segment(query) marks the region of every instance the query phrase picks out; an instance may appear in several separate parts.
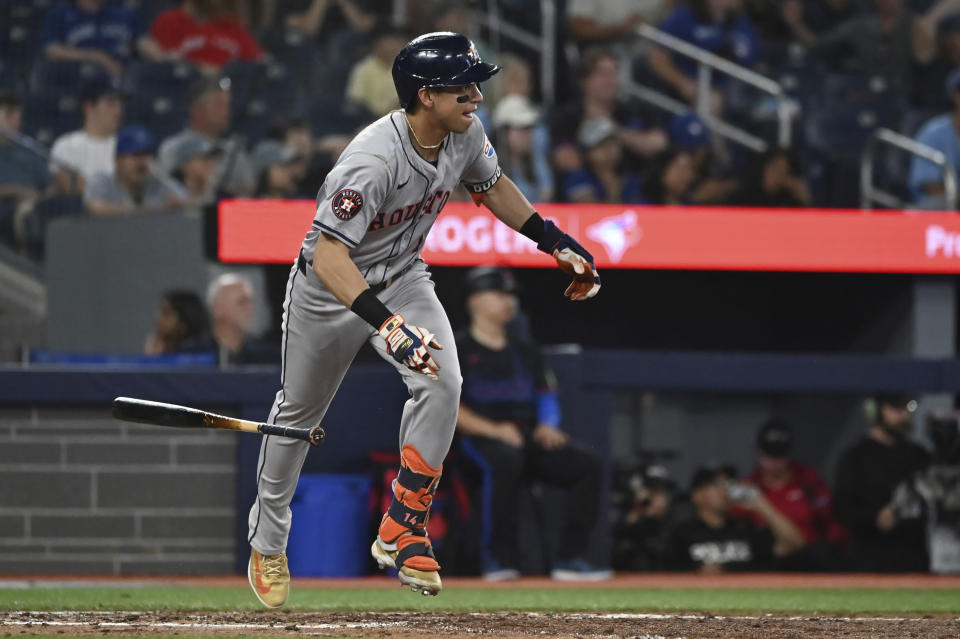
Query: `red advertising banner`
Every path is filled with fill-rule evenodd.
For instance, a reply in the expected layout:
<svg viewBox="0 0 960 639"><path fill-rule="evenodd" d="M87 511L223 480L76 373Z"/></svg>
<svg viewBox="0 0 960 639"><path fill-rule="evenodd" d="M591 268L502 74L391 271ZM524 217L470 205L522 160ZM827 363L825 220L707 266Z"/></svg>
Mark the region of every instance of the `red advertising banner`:
<svg viewBox="0 0 960 639"><path fill-rule="evenodd" d="M598 268L776 271L923 273L960 273L960 216L948 213L802 209L753 209L714 207L656 207L613 205L577 205L543 204L537 209L579 240L595 257ZM314 202L303 200L226 200L219 204L219 257L223 262L291 263L314 216ZM423 256L430 265L461 266L494 263L511 266L550 267L554 262L535 248L532 242L509 229L484 208L471 203L447 203L427 238Z"/></svg>

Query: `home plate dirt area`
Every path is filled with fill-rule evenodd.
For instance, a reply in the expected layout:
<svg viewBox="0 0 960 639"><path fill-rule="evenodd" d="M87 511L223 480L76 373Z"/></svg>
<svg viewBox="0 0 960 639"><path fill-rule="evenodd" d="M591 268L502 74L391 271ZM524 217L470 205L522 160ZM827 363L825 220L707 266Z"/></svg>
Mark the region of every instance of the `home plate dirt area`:
<svg viewBox="0 0 960 639"><path fill-rule="evenodd" d="M449 580L449 589L435 599L413 597L405 610L406 599L369 598L390 595L397 585L389 580L295 580L295 588L306 596L286 610L251 609L245 586L239 578L106 580L112 587L97 589L98 580L47 582L29 578L25 583L8 582L0 594L0 637L112 636L118 639L135 636L188 638L212 636L448 638L474 636L505 638L560 637L703 639L840 637L854 639L878 638L960 639L960 577L849 575L733 575L714 577L702 575L621 576L603 584L560 584L538 579L522 579L511 590L477 580ZM752 612L752 601L762 606L762 596L779 588L793 597L822 593L816 604L770 605L769 610L802 610L806 612ZM156 583L197 592L193 606L165 604ZM816 610L897 610L931 610L937 614L874 612L820 613ZM215 600L201 597L218 589L229 591L231 598L218 600L219 610L201 610ZM857 593L873 596L874 607L865 600L844 607L839 601ZM583 606L563 605L563 592L576 596ZM482 603L486 593L502 596L496 604ZM145 593L139 610L134 610L139 587ZM620 599L603 598L614 586ZM714 600L699 607L685 602ZM93 594L77 599L84 589ZM702 599L724 593L726 598ZM131 599L117 599L117 592ZM545 602L528 606L527 601Z"/></svg>
<svg viewBox="0 0 960 639"><path fill-rule="evenodd" d="M351 637L446 638L481 635L505 638L554 637L719 638L796 637L891 638L956 639L960 634L960 621L955 617L918 616L852 617L614 613L533 613L529 612L469 613L378 612L330 613L272 613L268 612L194 613L70 612L0 612L0 627L4 636L47 635L91 636L96 635L242 635Z"/></svg>

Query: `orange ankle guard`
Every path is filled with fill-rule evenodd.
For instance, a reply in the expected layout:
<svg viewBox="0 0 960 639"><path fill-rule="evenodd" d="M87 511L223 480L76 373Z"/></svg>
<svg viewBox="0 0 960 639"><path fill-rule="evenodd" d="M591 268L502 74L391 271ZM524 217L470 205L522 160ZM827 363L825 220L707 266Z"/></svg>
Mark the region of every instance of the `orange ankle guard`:
<svg viewBox="0 0 960 639"><path fill-rule="evenodd" d="M394 483L394 499L388 511L383 517L379 531L380 538L386 543L397 543L398 556L397 567L404 565L420 570L437 570L439 566L434 558L425 529L429 516L430 508L443 468L434 468L428 465L413 446L405 445L401 453L401 469Z"/></svg>

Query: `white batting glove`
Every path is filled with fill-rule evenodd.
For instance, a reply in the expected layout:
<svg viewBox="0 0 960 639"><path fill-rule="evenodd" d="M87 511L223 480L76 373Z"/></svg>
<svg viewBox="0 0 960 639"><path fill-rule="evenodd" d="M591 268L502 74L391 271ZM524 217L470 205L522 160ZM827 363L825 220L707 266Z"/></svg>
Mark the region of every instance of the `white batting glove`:
<svg viewBox="0 0 960 639"><path fill-rule="evenodd" d="M443 348L436 339L434 334L423 328L406 324L402 315L396 314L387 319L379 331L380 336L385 339L387 351L395 360L413 371L423 374L434 380L438 379L440 367L436 360L429 352L427 347L439 350Z"/></svg>

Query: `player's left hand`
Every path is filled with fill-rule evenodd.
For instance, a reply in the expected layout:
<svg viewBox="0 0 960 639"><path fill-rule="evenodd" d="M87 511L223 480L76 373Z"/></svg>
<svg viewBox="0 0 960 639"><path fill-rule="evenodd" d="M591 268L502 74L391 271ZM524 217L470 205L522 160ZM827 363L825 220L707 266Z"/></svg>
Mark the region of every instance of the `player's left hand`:
<svg viewBox="0 0 960 639"><path fill-rule="evenodd" d="M560 269L574 278L564 294L573 301L585 300L593 297L600 291L601 281L595 266L593 255L581 245L571 236L562 232L552 221L546 220L544 227L544 241L537 247L551 254L556 260Z"/></svg>
<svg viewBox="0 0 960 639"><path fill-rule="evenodd" d="M572 281L563 294L573 301L577 301L591 298L599 292L601 285L601 281L594 265L592 255L570 238L571 240L585 255L576 251L572 245L560 250L555 249L553 254L561 270L573 277Z"/></svg>
<svg viewBox="0 0 960 639"><path fill-rule="evenodd" d="M439 350L443 349L432 332L423 328L406 324L402 315L396 314L388 319L380 329L379 334L385 339L388 353L397 361L413 371L423 374L434 380L438 379L440 367L436 360L429 352L427 347Z"/></svg>

